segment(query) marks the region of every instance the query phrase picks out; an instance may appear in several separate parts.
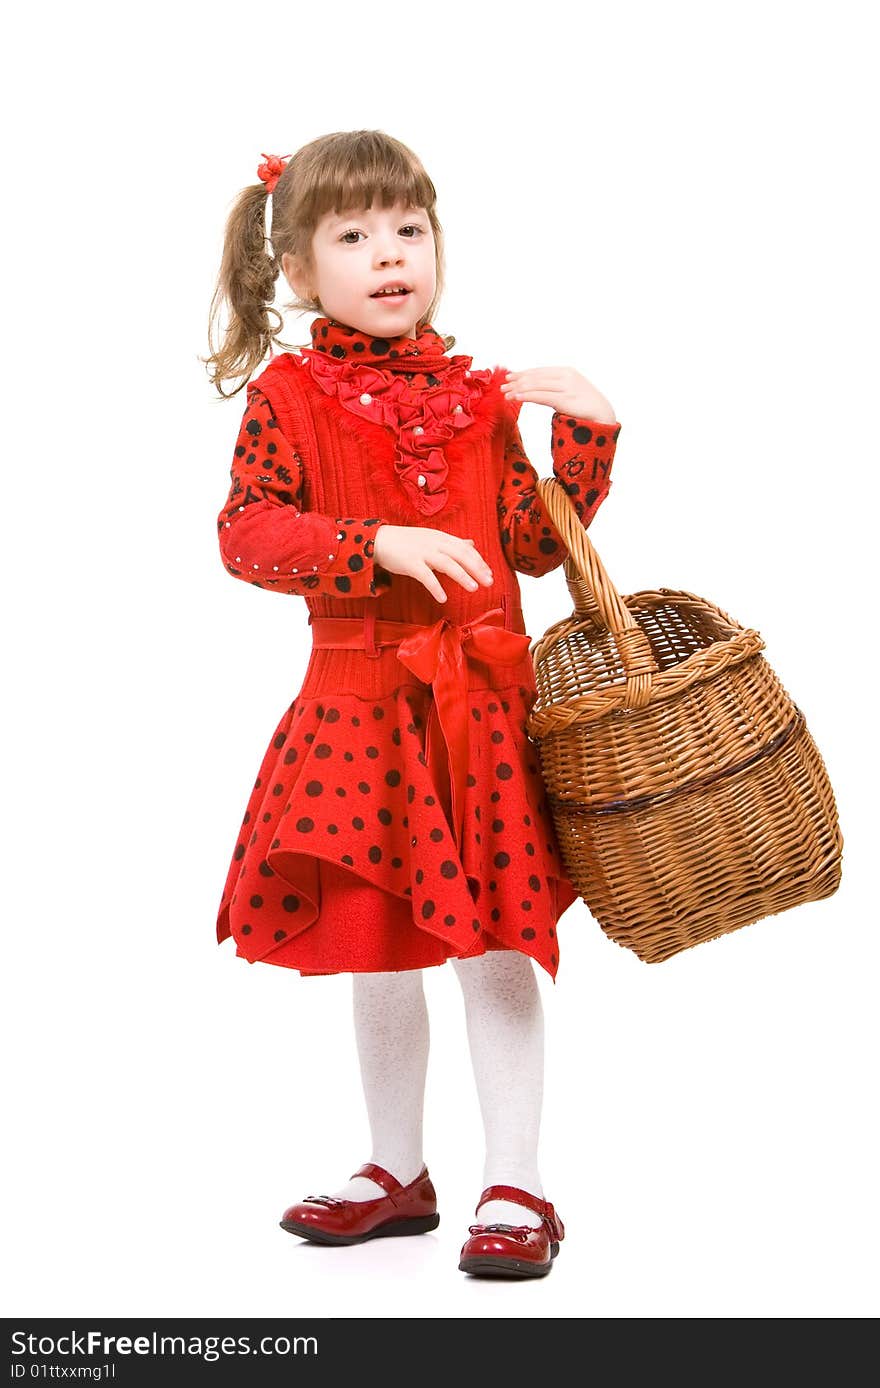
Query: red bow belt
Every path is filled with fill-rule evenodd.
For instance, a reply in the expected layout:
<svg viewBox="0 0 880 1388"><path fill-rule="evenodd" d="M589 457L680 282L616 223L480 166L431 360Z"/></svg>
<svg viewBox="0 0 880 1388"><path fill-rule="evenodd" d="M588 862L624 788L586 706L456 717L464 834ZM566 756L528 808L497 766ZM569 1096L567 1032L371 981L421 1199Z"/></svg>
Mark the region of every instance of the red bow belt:
<svg viewBox="0 0 880 1388"><path fill-rule="evenodd" d="M444 785L448 774L452 812L452 826L457 846L461 849L464 797L469 758L468 681L464 655L490 664L516 665L524 659L532 641L527 634L505 629L503 608L490 609L465 624L455 625L445 619L426 625L377 618L369 611L364 618L310 618L315 648L363 649L374 655L380 647L397 645L397 658L421 680L433 687L434 701L426 730L425 759L437 786Z"/></svg>

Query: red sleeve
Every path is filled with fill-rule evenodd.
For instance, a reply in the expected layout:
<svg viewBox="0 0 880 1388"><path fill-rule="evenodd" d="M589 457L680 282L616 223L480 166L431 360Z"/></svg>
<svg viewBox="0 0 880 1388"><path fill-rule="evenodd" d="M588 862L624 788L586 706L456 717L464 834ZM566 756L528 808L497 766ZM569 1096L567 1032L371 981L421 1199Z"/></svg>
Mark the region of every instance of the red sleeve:
<svg viewBox="0 0 880 1388"><path fill-rule="evenodd" d="M547 515L536 487L538 475L526 455L518 425L512 418L509 422L502 480L497 502L502 544L507 563L512 569L537 577L557 568L568 554L567 548ZM552 465L554 475L566 490L585 529L589 526L611 487L611 470L621 423L608 424L554 412L552 419Z"/></svg>
<svg viewBox="0 0 880 1388"><path fill-rule="evenodd" d="M354 598L378 596L390 586L392 575L375 563L373 556L376 529L385 522L380 518L332 517L302 510L302 460L281 430L265 395L251 386L233 458L230 492L217 520L221 557L229 573L251 584L288 594Z"/></svg>

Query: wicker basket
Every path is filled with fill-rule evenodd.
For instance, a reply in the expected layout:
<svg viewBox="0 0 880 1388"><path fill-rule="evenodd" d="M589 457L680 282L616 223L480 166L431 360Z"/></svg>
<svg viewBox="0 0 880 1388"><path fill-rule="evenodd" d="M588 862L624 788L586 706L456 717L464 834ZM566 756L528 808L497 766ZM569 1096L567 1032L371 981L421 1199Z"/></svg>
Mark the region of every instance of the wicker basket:
<svg viewBox="0 0 880 1388"><path fill-rule="evenodd" d="M526 728L538 751L549 804L571 882L607 935L648 962L659 962L688 948L797 905L832 895L841 881L842 839L833 792L821 757L803 718L761 653L765 645L757 631L740 627L722 610L693 593L664 589L620 596L613 587L563 487L554 479L541 479L537 489L569 552L563 567L575 610L531 644L538 692Z"/></svg>

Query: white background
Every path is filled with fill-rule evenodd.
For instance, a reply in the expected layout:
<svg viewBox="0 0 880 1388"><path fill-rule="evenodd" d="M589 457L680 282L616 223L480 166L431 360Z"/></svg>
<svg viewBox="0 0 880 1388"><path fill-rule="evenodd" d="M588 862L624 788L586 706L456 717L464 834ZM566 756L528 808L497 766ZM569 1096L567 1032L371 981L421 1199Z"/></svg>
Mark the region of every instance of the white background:
<svg viewBox="0 0 880 1388"><path fill-rule="evenodd" d="M877 1314L877 615L874 607L877 513L876 61L866 4L645 4L235 5L215 2L135 11L98 5L28 7L4 87L6 486L4 538L8 633L4 935L6 1315L695 1318L869 1317ZM609 398L622 424L613 491L590 535L620 593L661 586L695 590L764 636L766 657L805 714L836 791L846 849L840 891L653 967L608 941L581 901L562 918L559 983L540 977L548 1030L542 1178L568 1229L552 1277L528 1285L475 1281L457 1272L457 1256L481 1188L482 1138L456 978L448 967L426 973L432 1032L424 1151L441 1199L437 1234L334 1250L307 1246L278 1229L282 1209L311 1190L337 1187L369 1154L345 976L319 980L243 961L213 940L216 909L248 792L277 719L299 689L309 650L305 603L232 581L220 562L215 533L244 398L220 403L201 363L226 214L265 152L287 154L321 133L383 128L417 151L434 181L447 242L448 288L433 323L481 366L573 365ZM571 608L562 570L521 584L527 628L534 637ZM550 475L548 408L525 404L522 431L538 472ZM289 318L287 340L307 343L309 318Z"/></svg>

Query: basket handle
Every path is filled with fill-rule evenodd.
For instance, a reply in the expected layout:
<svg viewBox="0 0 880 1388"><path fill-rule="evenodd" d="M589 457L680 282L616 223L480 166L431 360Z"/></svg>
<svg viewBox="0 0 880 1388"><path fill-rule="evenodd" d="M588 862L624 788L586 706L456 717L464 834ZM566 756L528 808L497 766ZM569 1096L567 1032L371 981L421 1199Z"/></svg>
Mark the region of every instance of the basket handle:
<svg viewBox="0 0 880 1388"><path fill-rule="evenodd" d="M647 637L611 581L562 483L556 478L538 478L536 488L547 513L569 552L564 564L566 581L574 603L575 615L592 625L601 624L615 636L616 645L627 674L627 702L632 708L645 707L650 700L653 675L660 671Z"/></svg>

